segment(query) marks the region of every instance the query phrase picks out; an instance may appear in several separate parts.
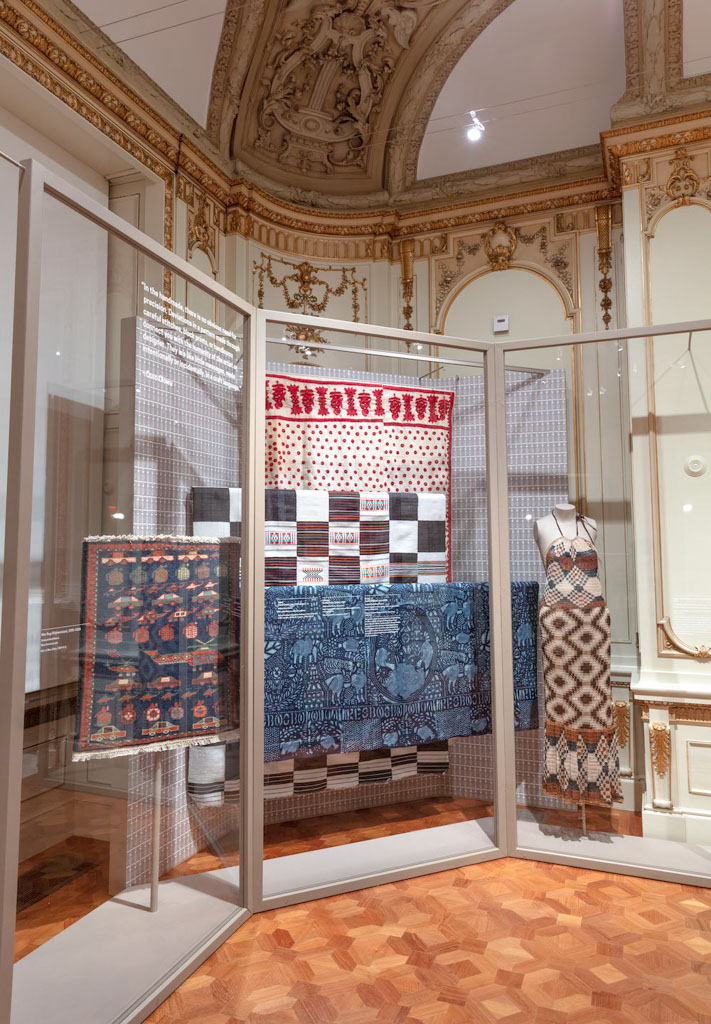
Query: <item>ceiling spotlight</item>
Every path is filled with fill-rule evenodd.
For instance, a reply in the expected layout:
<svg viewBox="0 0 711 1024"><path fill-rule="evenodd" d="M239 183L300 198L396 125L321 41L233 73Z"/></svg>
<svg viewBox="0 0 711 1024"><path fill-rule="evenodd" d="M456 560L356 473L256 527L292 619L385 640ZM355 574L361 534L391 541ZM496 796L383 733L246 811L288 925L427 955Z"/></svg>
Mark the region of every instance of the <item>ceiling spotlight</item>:
<svg viewBox="0 0 711 1024"><path fill-rule="evenodd" d="M481 138L485 131L485 127L478 117L476 111L472 110L469 113L472 122L467 131L467 137L469 141L474 142L478 141Z"/></svg>

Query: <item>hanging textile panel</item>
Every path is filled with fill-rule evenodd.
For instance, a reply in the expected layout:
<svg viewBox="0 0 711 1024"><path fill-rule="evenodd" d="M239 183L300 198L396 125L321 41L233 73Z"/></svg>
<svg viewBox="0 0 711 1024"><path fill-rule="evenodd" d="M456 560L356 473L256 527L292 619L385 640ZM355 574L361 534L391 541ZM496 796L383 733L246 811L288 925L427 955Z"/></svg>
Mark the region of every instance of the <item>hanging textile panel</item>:
<svg viewBox="0 0 711 1024"><path fill-rule="evenodd" d="M353 752L348 754L330 754L268 763L264 765L264 799L285 798L321 792L351 789L363 785L396 781L420 775L444 775L449 767L448 743L443 742L426 746ZM239 742L223 745L191 748L189 752L187 788L189 796L197 806L219 805L239 798Z"/></svg>
<svg viewBox="0 0 711 1024"><path fill-rule="evenodd" d="M517 732L538 728L537 637L539 586L537 582L516 582L511 583L514 702L514 722ZM486 719L486 726L480 731L488 733L492 731L490 625L489 583L476 584L475 594L474 627L477 647L478 691L480 696L479 715Z"/></svg>
<svg viewBox="0 0 711 1024"><path fill-rule="evenodd" d="M265 493L265 582L266 586L317 585L381 582L446 582L449 572L447 544L447 496L442 493L339 492L314 490L268 488ZM239 536L241 532L241 489L194 487L192 491L193 533L197 536Z"/></svg>
<svg viewBox="0 0 711 1024"><path fill-rule="evenodd" d="M473 583L310 587L268 588L265 603L265 762L291 757L408 746L472 734L476 730L473 713L476 678L476 640L472 629Z"/></svg>
<svg viewBox="0 0 711 1024"><path fill-rule="evenodd" d="M239 608L237 590L239 543L235 541L209 541L192 538L132 538L100 537L84 541L82 636L78 708L74 760L113 756L135 749L159 749L198 743L214 743L235 728L237 719Z"/></svg>
<svg viewBox="0 0 711 1024"><path fill-rule="evenodd" d="M266 484L271 487L368 492L375 491L420 493L435 492L447 495L447 539L450 533L451 434L454 392L409 387L299 377L281 374L268 374L266 386Z"/></svg>
<svg viewBox="0 0 711 1024"><path fill-rule="evenodd" d="M492 732L492 718L488 583L447 583L369 586L268 588L265 600L265 761L415 745ZM512 584L512 629L514 637L514 691L517 729L531 728L536 703L538 583L518 582Z"/></svg>
<svg viewBox="0 0 711 1024"><path fill-rule="evenodd" d="M268 534L273 538L272 524L285 525L278 515L298 516L286 522L296 529L297 555L287 562L286 570L277 550L267 548L265 571L267 585L297 583L297 560L305 548L321 556L313 582L328 584L331 555L336 559L339 574L350 568L353 582L361 583L361 565L370 570L374 551L387 551L388 577L391 582L446 581L449 566L445 525L448 498L443 494L365 493L285 490L267 488L265 495L265 516ZM354 755L328 755L325 767L317 757L265 764L265 795L273 798L335 788L348 788L375 781L385 782L419 774L445 774L450 764L447 743L419 745L413 758L411 748L361 752ZM242 488L194 486L191 491L192 529L195 536L222 537L241 537ZM213 780L215 757L209 748L200 748L190 754L196 781L190 795L198 802L202 773ZM347 552L341 551L343 522L349 530L355 528L358 533L358 545L351 544ZM221 792L219 778L207 783L209 793ZM299 520L298 514L317 517L315 521ZM348 757L347 763L332 762L332 758ZM328 520L332 507L339 520ZM307 579L302 567L301 580Z"/></svg>

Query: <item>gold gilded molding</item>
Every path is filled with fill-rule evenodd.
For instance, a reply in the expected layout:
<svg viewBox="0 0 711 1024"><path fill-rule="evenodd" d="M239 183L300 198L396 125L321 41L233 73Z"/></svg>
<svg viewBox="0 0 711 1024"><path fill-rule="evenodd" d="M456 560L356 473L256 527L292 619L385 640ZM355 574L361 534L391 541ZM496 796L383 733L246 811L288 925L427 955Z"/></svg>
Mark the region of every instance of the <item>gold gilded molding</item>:
<svg viewBox="0 0 711 1024"><path fill-rule="evenodd" d="M55 42L33 25L19 9L6 2L0 3L0 21L12 28L23 42L39 52L63 73L130 127L137 134L173 162L177 156L177 148L170 138L172 131L169 124L136 93L115 75L73 36L65 30L55 21L33 0L23 0L23 6L65 43L71 52L63 52ZM105 85L87 71L76 58L90 65L105 79L118 89L133 107L140 108L150 119L145 120L136 114L121 96L107 90ZM163 130L163 135L151 125L150 121ZM22 70L30 70L18 64Z"/></svg>
<svg viewBox="0 0 711 1024"><path fill-rule="evenodd" d="M670 651L675 651L687 657L703 662L711 661L711 648L704 645L692 645L685 642L677 635L673 628L669 617L665 616L658 621L657 625L662 636L663 649Z"/></svg>
<svg viewBox="0 0 711 1024"><path fill-rule="evenodd" d="M667 711L670 719L673 723L698 724L711 723L711 704L683 703L661 704L655 702L651 704L647 701L639 701L642 721L648 723L650 707Z"/></svg>
<svg viewBox="0 0 711 1024"><path fill-rule="evenodd" d="M630 706L628 702L624 700L616 700L613 704L613 714L619 747L623 748L627 746L630 736Z"/></svg>
<svg viewBox="0 0 711 1024"><path fill-rule="evenodd" d="M595 207L595 213L598 247L598 269L602 276L598 284L599 289L602 294L600 304L602 311L602 318L606 330L609 330L612 318L611 314L612 302L610 294L613 284L610 275L612 264L612 207L608 205Z"/></svg>
<svg viewBox="0 0 711 1024"><path fill-rule="evenodd" d="M677 723L698 724L711 723L711 705L689 704L679 704L670 706L670 718L673 722Z"/></svg>
<svg viewBox="0 0 711 1024"><path fill-rule="evenodd" d="M413 314L413 308L412 303L414 287L414 252L415 244L413 239L403 239L400 245L401 275L403 302L402 314L404 321L404 329L413 330L412 318Z"/></svg>
<svg viewBox="0 0 711 1024"><path fill-rule="evenodd" d="M711 123L709 123L709 110L707 109L656 120L637 125L612 129L601 133L601 138L606 174L612 185L618 188L623 184L633 184L632 180L623 182L623 161L630 157L651 154L668 149L676 149L711 139ZM616 144L613 140L622 136L630 136L633 132L637 137ZM694 127L673 129L677 126L691 124L699 121L707 122ZM661 134L649 134L660 130Z"/></svg>
<svg viewBox="0 0 711 1024"><path fill-rule="evenodd" d="M668 774L671 762L671 733L668 725L662 721L650 722L649 729L650 751L653 770L657 776L663 777Z"/></svg>
<svg viewBox="0 0 711 1024"><path fill-rule="evenodd" d="M675 202L677 206L689 205L693 197L698 191L701 183L698 175L691 165L693 159L684 148L676 149L674 156L670 161L673 169L664 187L665 191L671 200Z"/></svg>

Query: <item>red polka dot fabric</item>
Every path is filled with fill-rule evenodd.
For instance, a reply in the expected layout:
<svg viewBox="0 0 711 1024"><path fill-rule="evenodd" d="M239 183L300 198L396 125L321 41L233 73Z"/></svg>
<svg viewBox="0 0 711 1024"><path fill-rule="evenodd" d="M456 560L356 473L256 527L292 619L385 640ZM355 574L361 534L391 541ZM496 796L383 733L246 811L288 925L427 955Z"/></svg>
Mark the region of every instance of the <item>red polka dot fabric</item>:
<svg viewBox="0 0 711 1024"><path fill-rule="evenodd" d="M269 374L266 385L266 487L342 491L437 492L447 495L447 534L450 521L451 430L454 392L429 389Z"/></svg>

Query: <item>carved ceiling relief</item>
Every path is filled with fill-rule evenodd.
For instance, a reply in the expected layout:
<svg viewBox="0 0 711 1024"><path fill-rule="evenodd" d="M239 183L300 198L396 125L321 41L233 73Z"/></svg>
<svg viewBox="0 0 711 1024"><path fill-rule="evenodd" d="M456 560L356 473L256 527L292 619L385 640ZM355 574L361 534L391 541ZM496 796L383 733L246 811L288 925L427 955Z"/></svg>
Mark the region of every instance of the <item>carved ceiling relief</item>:
<svg viewBox="0 0 711 1024"><path fill-rule="evenodd" d="M336 4L303 0L289 0L267 53L260 85L263 94L258 107L256 134L250 142L281 164L307 175L365 168L377 113L399 55L409 47L412 35L433 4L433 0L340 0Z"/></svg>
<svg viewBox="0 0 711 1024"><path fill-rule="evenodd" d="M573 236L559 236L550 222L529 230L498 221L488 230L477 235L458 238L454 244L454 255L434 260L435 306L437 320L450 295L463 280L480 270L499 271L518 266L531 267L537 265L550 277L554 277L568 294L571 305L574 305L575 269Z"/></svg>

